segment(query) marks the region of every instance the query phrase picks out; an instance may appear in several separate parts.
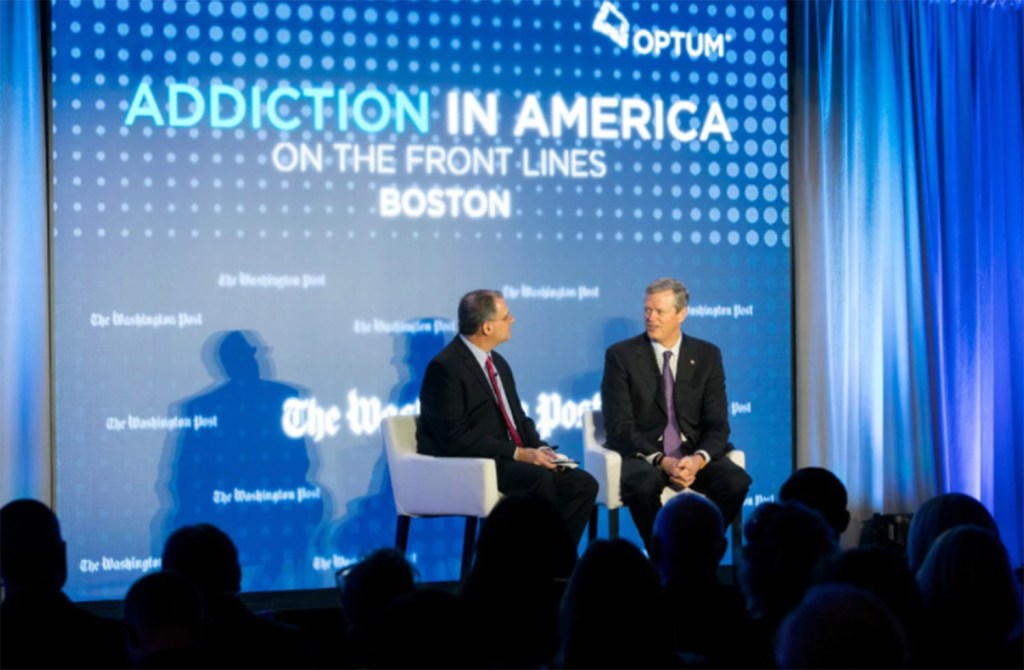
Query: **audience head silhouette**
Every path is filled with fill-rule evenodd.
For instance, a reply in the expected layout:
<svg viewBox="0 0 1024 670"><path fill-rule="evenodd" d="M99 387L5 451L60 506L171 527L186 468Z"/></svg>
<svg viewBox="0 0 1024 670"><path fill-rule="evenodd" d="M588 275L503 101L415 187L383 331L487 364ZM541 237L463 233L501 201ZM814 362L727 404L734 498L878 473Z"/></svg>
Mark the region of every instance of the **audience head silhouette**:
<svg viewBox="0 0 1024 670"><path fill-rule="evenodd" d="M804 467L792 473L782 486L779 493L781 502L796 501L822 514L828 524L832 528L837 540L848 527L850 520L847 491L841 480L828 470L820 467Z"/></svg>
<svg viewBox="0 0 1024 670"><path fill-rule="evenodd" d="M562 601L560 623L562 646L559 656L559 666L565 668L592 668L671 667L680 665L674 651L673 640L657 574L653 567L638 548L625 540L598 540L586 550L570 580Z"/></svg>
<svg viewBox="0 0 1024 670"><path fill-rule="evenodd" d="M1005 667L1001 655L1010 652L1011 637L1016 636L1015 663L1019 668L1021 659L1020 633L1021 615L1021 593L1005 548L999 538L990 531L975 526L965 525L949 529L940 535L933 544L917 573L917 577L933 639L932 649L937 663L951 663L957 667ZM970 640L970 644L954 645L937 644L952 639Z"/></svg>
<svg viewBox="0 0 1024 670"><path fill-rule="evenodd" d="M902 556L893 549L879 546L865 546L843 552L830 561L823 571L821 582L847 584L871 593L884 602L889 609L903 624L913 649L921 625L922 603L916 580Z"/></svg>
<svg viewBox="0 0 1024 670"><path fill-rule="evenodd" d="M975 526L988 530L998 536L998 529L992 515L976 498L960 493L945 493L932 498L924 503L912 517L908 533L907 559L911 569L915 574L921 566L932 545L943 532L956 526L967 525Z"/></svg>
<svg viewBox="0 0 1024 670"><path fill-rule="evenodd" d="M342 607L356 651L357 656L365 657L377 637L385 613L394 600L403 595L412 593L415 588L415 575L412 567L402 554L391 548L375 550L361 561L350 567L345 573L341 594Z"/></svg>
<svg viewBox="0 0 1024 670"><path fill-rule="evenodd" d="M677 495L668 501L656 516L651 545L651 559L659 571L662 582L666 583L674 579L715 579L718 566L725 552L727 543L724 534L724 523L720 512L714 503L700 495Z"/></svg>
<svg viewBox="0 0 1024 670"><path fill-rule="evenodd" d="M659 574L668 608L667 614L676 650L688 663L704 667L740 667L756 665L769 652L752 644L735 645L737 638L747 638L751 623L738 587L718 580L718 568L727 546L722 515L717 506L705 497L694 494L681 494L671 498L656 514L650 545L650 558Z"/></svg>
<svg viewBox="0 0 1024 670"><path fill-rule="evenodd" d="M57 592L62 589L67 578L66 549L57 518L51 509L39 501L28 499L21 499L7 503L0 511L0 571L7 594L23 591Z"/></svg>
<svg viewBox="0 0 1024 670"><path fill-rule="evenodd" d="M252 613L238 595L241 589L242 571L236 546L231 538L216 526L206 523L181 527L172 533L165 543L162 559L163 570L187 576L202 594L205 610L205 663L212 667L270 668L275 667L305 667L309 660L305 640L300 632Z"/></svg>
<svg viewBox="0 0 1024 670"><path fill-rule="evenodd" d="M540 496L514 494L503 497L484 521L476 547L474 565L468 581L494 578L505 584L523 566L531 566L532 579L568 578L575 564L576 554L567 527L554 504Z"/></svg>
<svg viewBox="0 0 1024 670"><path fill-rule="evenodd" d="M0 611L0 667L64 667L97 668L123 667L126 662L122 630L119 622L98 617L74 604L62 591L67 578L66 548L57 518L50 508L37 500L21 499L7 503L0 510L0 572L4 593Z"/></svg>
<svg viewBox="0 0 1024 670"><path fill-rule="evenodd" d="M576 552L568 529L556 506L546 498L525 494L512 494L501 499L484 521L476 547L473 566L462 588L462 595L476 629L476 641L492 667L536 667L549 661L558 649L558 606L565 582L571 574L576 561ZM509 636L509 631L521 626L524 621L531 622L529 636Z"/></svg>
<svg viewBox="0 0 1024 670"><path fill-rule="evenodd" d="M810 584L819 565L834 554L837 544L833 533L820 514L797 502L781 503L767 502L757 507L744 525L744 542L738 574L751 616L771 628L776 627L785 615L799 603Z"/></svg>
<svg viewBox="0 0 1024 670"><path fill-rule="evenodd" d="M812 587L798 607L786 617L780 628L776 648L776 662L780 668L902 668L908 666L910 659L909 649L902 625L879 598L858 588L842 584L829 584Z"/></svg>
<svg viewBox="0 0 1024 670"><path fill-rule="evenodd" d="M237 549L229 536L213 524L203 523L180 528L172 533L166 540L162 556L162 569L178 572L189 576L206 593L236 593L240 591L242 575Z"/></svg>
<svg viewBox="0 0 1024 670"><path fill-rule="evenodd" d="M203 599L198 587L192 579L180 573L165 571L146 575L135 582L129 590L124 603L124 624L126 641L130 656L137 667L201 667L193 664L202 645L205 616Z"/></svg>

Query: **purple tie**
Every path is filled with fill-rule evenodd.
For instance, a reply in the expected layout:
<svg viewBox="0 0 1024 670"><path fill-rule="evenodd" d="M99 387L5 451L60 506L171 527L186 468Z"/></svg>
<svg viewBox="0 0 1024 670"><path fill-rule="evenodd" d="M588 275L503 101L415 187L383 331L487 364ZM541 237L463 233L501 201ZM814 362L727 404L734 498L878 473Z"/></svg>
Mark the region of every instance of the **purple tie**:
<svg viewBox="0 0 1024 670"><path fill-rule="evenodd" d="M663 355L664 360L663 369L663 388L667 413L667 421L663 436L662 446L665 455L677 458L681 457L681 440L674 405L674 381L670 364L672 351L665 351Z"/></svg>

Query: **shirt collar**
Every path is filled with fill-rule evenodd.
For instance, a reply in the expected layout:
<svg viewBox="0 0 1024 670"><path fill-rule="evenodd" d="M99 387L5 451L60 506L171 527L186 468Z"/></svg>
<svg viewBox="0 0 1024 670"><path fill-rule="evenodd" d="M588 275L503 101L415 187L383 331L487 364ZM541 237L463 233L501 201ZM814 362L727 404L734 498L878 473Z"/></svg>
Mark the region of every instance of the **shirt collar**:
<svg viewBox="0 0 1024 670"><path fill-rule="evenodd" d="M460 337L462 341L468 348L481 367L485 367L487 358L488 358L489 354L474 344L460 333L458 336Z"/></svg>
<svg viewBox="0 0 1024 670"><path fill-rule="evenodd" d="M681 333L674 346L667 349L659 343L652 340L651 341L657 360L660 365L663 361L665 351L671 351L673 355L672 360L674 364L677 360L678 362L683 336Z"/></svg>

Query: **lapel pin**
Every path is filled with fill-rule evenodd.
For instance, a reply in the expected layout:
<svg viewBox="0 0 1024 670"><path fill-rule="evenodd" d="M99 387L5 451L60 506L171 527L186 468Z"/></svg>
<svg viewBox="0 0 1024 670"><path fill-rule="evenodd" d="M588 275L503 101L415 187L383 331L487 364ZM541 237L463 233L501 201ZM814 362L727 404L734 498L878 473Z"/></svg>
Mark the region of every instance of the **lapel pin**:
<svg viewBox="0 0 1024 670"><path fill-rule="evenodd" d="M695 365L695 361L694 359L690 359L690 363L691 365Z"/></svg>

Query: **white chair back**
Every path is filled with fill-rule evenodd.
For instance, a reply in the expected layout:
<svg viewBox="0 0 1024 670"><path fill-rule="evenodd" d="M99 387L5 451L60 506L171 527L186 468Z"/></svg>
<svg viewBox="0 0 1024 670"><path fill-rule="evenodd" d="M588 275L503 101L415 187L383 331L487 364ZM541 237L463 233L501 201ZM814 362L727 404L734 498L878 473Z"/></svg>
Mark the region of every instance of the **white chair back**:
<svg viewBox="0 0 1024 670"><path fill-rule="evenodd" d="M597 410L583 412L584 465L584 469L595 477L599 485L599 490L596 502L612 511L622 506L619 484L621 477L621 455L604 447L606 436L602 412Z"/></svg>
<svg viewBox="0 0 1024 670"><path fill-rule="evenodd" d="M382 420L381 425L388 462L393 466L394 462L403 455L416 454L416 416L392 416Z"/></svg>
<svg viewBox="0 0 1024 670"><path fill-rule="evenodd" d="M603 419L603 413L597 409L593 411L584 411L583 416L584 446L588 450L604 449L604 444L606 440L606 434Z"/></svg>
<svg viewBox="0 0 1024 670"><path fill-rule="evenodd" d="M380 425L390 472L396 509L399 514L413 517L454 515L484 518L500 498L495 464L492 459L474 458L437 457L416 453L416 430L417 418L413 416L393 416L384 419Z"/></svg>

